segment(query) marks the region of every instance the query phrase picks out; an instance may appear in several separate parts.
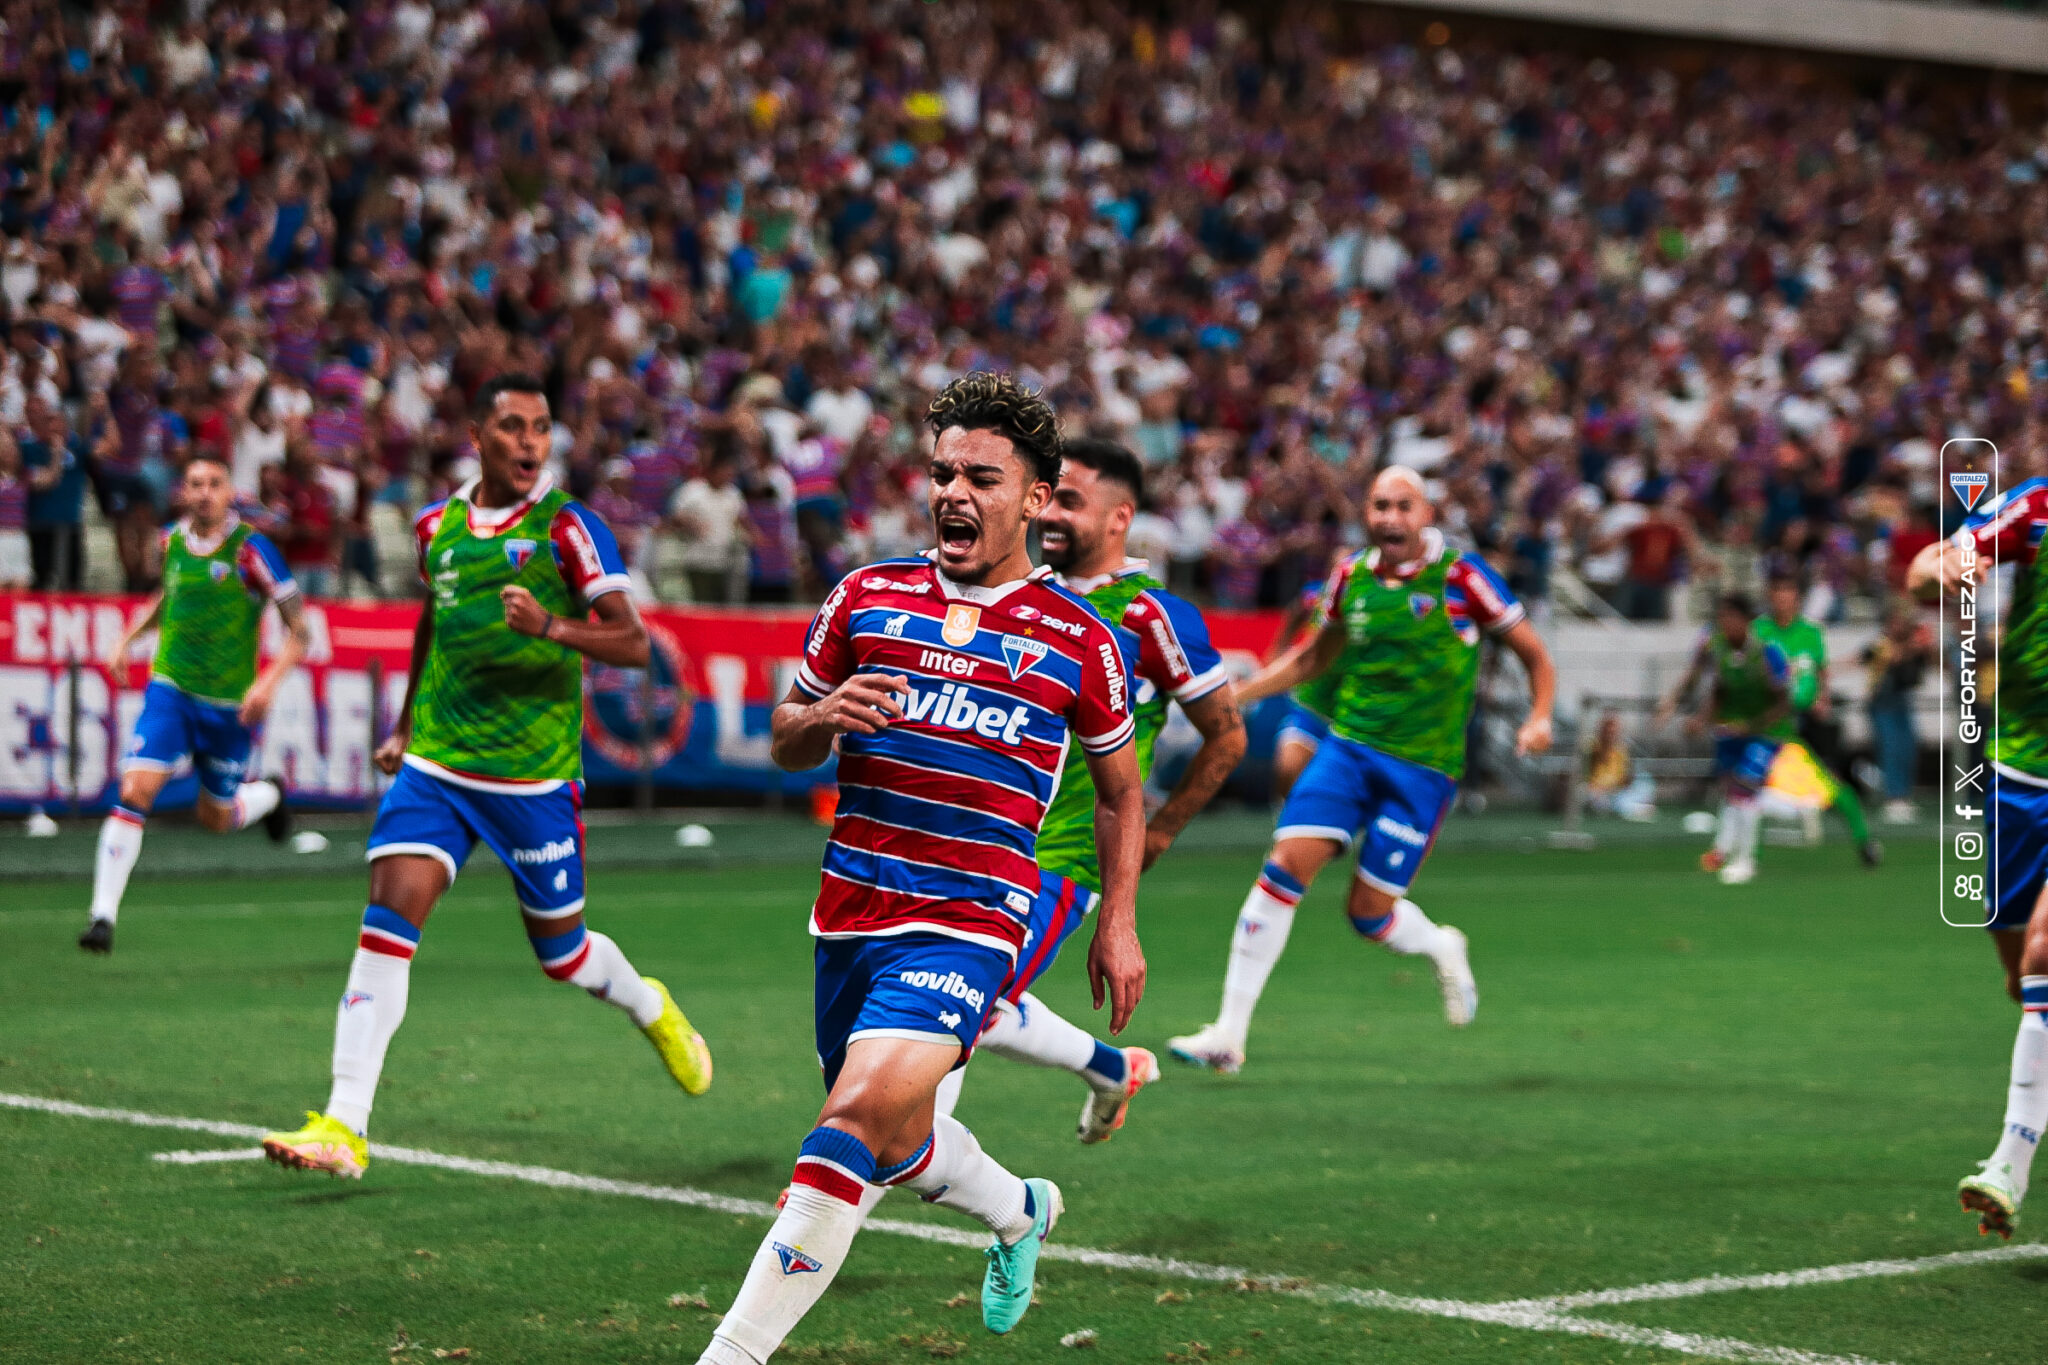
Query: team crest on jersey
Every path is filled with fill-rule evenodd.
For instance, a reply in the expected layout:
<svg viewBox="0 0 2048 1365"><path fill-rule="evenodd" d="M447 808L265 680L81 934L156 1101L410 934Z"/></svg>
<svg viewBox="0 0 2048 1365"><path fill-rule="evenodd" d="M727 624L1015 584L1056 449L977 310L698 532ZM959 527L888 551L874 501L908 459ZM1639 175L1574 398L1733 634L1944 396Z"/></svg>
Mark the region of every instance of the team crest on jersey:
<svg viewBox="0 0 2048 1365"><path fill-rule="evenodd" d="M964 647L974 640L978 631L981 612L979 607L962 603L956 603L949 606L942 628L942 638L946 644L956 647Z"/></svg>
<svg viewBox="0 0 2048 1365"><path fill-rule="evenodd" d="M214 560L209 563L209 572L213 581L218 582L224 581L231 571L231 567L227 562L220 560Z"/></svg>
<svg viewBox="0 0 2048 1365"><path fill-rule="evenodd" d="M1409 604L1412 614L1418 619L1426 618L1435 606L1435 598L1428 594L1416 593L1409 596Z"/></svg>
<svg viewBox="0 0 2048 1365"><path fill-rule="evenodd" d="M523 569L534 554L537 548L537 541L526 538L516 538L505 541L504 550L506 558L515 570Z"/></svg>
<svg viewBox="0 0 2048 1365"><path fill-rule="evenodd" d="M1042 642L1016 635L1006 634L1002 638L1002 650L1011 677L1015 679L1030 671L1050 653L1049 647Z"/></svg>
<svg viewBox="0 0 2048 1365"><path fill-rule="evenodd" d="M821 1262L798 1249L779 1242L770 1243L779 1258L785 1276L801 1273L816 1273L822 1270Z"/></svg>
<svg viewBox="0 0 2048 1365"><path fill-rule="evenodd" d="M1973 471L1955 471L1948 474L1950 486L1966 510L1973 511L1988 489L1991 477L1986 473Z"/></svg>

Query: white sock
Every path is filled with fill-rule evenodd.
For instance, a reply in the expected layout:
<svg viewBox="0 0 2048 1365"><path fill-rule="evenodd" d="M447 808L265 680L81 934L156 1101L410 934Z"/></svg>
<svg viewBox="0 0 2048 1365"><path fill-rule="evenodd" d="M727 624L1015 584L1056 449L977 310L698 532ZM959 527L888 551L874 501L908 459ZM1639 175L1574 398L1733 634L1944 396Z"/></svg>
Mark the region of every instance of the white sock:
<svg viewBox="0 0 2048 1365"><path fill-rule="evenodd" d="M144 816L128 807L116 805L103 823L99 838L90 915L94 919L115 922L128 880L138 858L144 831Z"/></svg>
<svg viewBox="0 0 2048 1365"><path fill-rule="evenodd" d="M863 1218L859 1207L807 1186L793 1184L782 1209L752 1261L740 1291L699 1360L700 1365L762 1365L824 1293L843 1262Z"/></svg>
<svg viewBox="0 0 2048 1365"><path fill-rule="evenodd" d="M1724 798L1717 827L1714 849L1726 860L1732 859L1739 844L1739 826L1738 806L1732 801Z"/></svg>
<svg viewBox="0 0 2048 1365"><path fill-rule="evenodd" d="M267 781L246 782L239 785L234 801L235 830L243 830L261 820L279 805L283 794L275 782Z"/></svg>
<svg viewBox="0 0 2048 1365"><path fill-rule="evenodd" d="M333 1082L326 1113L364 1135L388 1046L405 1016L409 990L410 958L359 947L353 960L344 994L338 1008L332 1066Z"/></svg>
<svg viewBox="0 0 2048 1365"><path fill-rule="evenodd" d="M1731 804L1729 812L1735 823L1735 840L1731 860L1738 862L1753 861L1757 845L1761 812L1758 802L1753 799L1739 804Z"/></svg>
<svg viewBox="0 0 2048 1365"><path fill-rule="evenodd" d="M1232 940L1218 1028L1243 1046L1253 1014L1270 974L1283 953L1304 888L1269 861L1243 903Z"/></svg>
<svg viewBox="0 0 2048 1365"><path fill-rule="evenodd" d="M1391 921L1377 938L1389 951L1403 955L1434 955L1442 946L1443 932L1413 901L1403 898L1396 902L1391 915Z"/></svg>
<svg viewBox="0 0 2048 1365"><path fill-rule="evenodd" d="M1025 1213L1026 1191L1023 1181L985 1153L971 1131L948 1115L935 1117L932 1158L920 1173L902 1182L904 1186L917 1192L925 1201L961 1212L983 1223L1006 1244L1013 1244L1031 1231L1034 1219Z"/></svg>
<svg viewBox="0 0 2048 1365"><path fill-rule="evenodd" d="M2003 1131L1992 1162L2010 1161L2018 1192L2024 1194L2041 1134L2048 1125L2048 1015L2031 1007L2023 1013L2015 1041ZM2031 995L2048 999L2048 976L2022 977L2023 999Z"/></svg>
<svg viewBox="0 0 2048 1365"><path fill-rule="evenodd" d="M569 983L584 988L597 998L613 1004L629 1014L637 1026L644 1028L655 1022L663 1012L660 994L642 979L613 940L603 933L588 930L589 951L576 971L566 979Z"/></svg>
<svg viewBox="0 0 2048 1365"><path fill-rule="evenodd" d="M1099 1042L1086 1030L1063 1018L1028 991L1023 995L1016 1008L998 1007L992 1024L977 1043L979 1049L1026 1064L1070 1071L1098 1091L1121 1092L1126 1070L1121 1050Z"/></svg>

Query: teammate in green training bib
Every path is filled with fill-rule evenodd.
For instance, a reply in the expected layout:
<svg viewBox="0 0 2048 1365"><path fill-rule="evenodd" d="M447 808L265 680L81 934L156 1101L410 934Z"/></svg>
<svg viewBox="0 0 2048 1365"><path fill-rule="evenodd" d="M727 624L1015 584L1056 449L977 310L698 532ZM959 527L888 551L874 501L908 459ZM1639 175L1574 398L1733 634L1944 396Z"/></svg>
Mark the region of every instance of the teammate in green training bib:
<svg viewBox="0 0 2048 1365"><path fill-rule="evenodd" d="M277 782L244 780L256 734L280 682L305 657L307 634L298 588L274 545L236 516L228 467L209 453L191 458L179 486L186 516L163 534L163 586L117 641L105 662L117 688L126 682L134 640L153 625L159 632L143 706L121 767L119 794L100 832L89 925L77 941L90 952L109 953L124 890L139 855L145 822L167 781L189 760L198 780L197 815L203 828L224 834L261 822L272 841L283 841L291 829ZM258 672L259 633L264 612L274 603L287 629L277 656Z"/></svg>
<svg viewBox="0 0 2048 1365"><path fill-rule="evenodd" d="M1943 786L1950 804L1983 807L1988 856L1968 863L1951 853L1945 876L1982 875L1986 893L1984 920L2006 971L2007 990L2022 1009L2011 1060L2007 1102L1998 1143L1990 1157L1957 1185L1961 1206L1977 1218L1981 1232L2011 1238L2028 1187L2033 1159L2048 1121L2048 913L2041 908L2048 900L2048 559L2040 552L2048 526L2048 480L2034 477L1987 501L1950 540L1929 546L1908 566L1907 588L1923 598L1959 594L1965 582L1972 583L1981 660L1990 654L1989 633L1995 598L1987 585L1996 566L2013 565L2002 636L1998 643L1995 705L1976 704L1980 718L1989 710L1990 734L1982 766L1952 750L1944 757Z"/></svg>
<svg viewBox="0 0 2048 1365"><path fill-rule="evenodd" d="M1144 865L1149 868L1215 794L1243 756L1247 739L1225 668L1200 614L1149 574L1147 563L1126 556L1127 532L1143 496L1143 468L1133 453L1109 441L1082 439L1065 443L1061 481L1039 523L1044 561L1117 632L1133 687L1134 738L1140 774L1150 776L1154 746L1174 702L1179 704L1202 739L1167 800L1147 823ZM1029 991L1093 907L1103 890L1095 837L1096 790L1079 746L1071 750L1036 840L1041 888L1028 917L1026 942L979 1046L1026 1063L1072 1071L1090 1087L1076 1133L1083 1143L1102 1142L1123 1126L1131 1098L1158 1075L1157 1059L1147 1048L1114 1048L1054 1012ZM1075 624L1046 618L1046 630L1072 633Z"/></svg>
<svg viewBox="0 0 2048 1365"><path fill-rule="evenodd" d="M446 500L424 508L414 522L420 572L428 594L415 633L406 702L395 732L377 751L377 766L397 778L382 800L368 842L370 894L337 1018L330 1099L301 1130L266 1135L264 1150L278 1164L360 1178L367 1165L366 1125L388 1045L406 1011L410 967L425 921L479 840L508 868L530 942L544 972L626 1012L653 1044L672 1077L690 1095L702 1094L711 1082L711 1055L660 981L639 975L612 939L584 926L584 847L580 817L583 658L622 668L646 667L650 651L616 541L600 519L553 484L544 468L553 435L548 402L537 380L503 375L481 386L469 431L482 472Z"/></svg>
<svg viewBox="0 0 2048 1365"><path fill-rule="evenodd" d="M1716 607L1716 626L1702 634L1688 670L1657 711L1658 726L1667 725L1686 698L1708 682L1701 708L1686 724L1692 734L1715 734L1714 771L1723 778L1723 801L1715 845L1700 858L1703 870L1717 872L1722 884L1743 884L1755 878L1760 795L1782 744L1796 738L1790 666L1785 651L1754 628L1756 613L1753 601L1745 592L1723 594Z"/></svg>
<svg viewBox="0 0 2048 1365"><path fill-rule="evenodd" d="M1800 588L1797 578L1780 573L1772 578L1767 589L1768 612L1753 623L1753 629L1766 644L1775 644L1786 656L1798 743L1812 759L1826 802L1842 815L1865 867L1881 866L1883 846L1871 836L1856 789L1840 770L1838 732L1832 722L1826 638L1820 626L1799 614Z"/></svg>
<svg viewBox="0 0 2048 1365"><path fill-rule="evenodd" d="M1169 1049L1182 1060L1227 1072L1241 1068L1253 1010L1290 933L1296 906L1318 872L1356 836L1359 856L1346 910L1357 932L1397 953L1426 955L1434 966L1448 1023L1463 1027L1476 1013L1477 993L1463 933L1431 921L1405 894L1427 855L1462 775L1483 637L1493 635L1520 659L1530 678L1532 705L1517 734L1517 752L1538 753L1550 746L1554 674L1548 652L1505 583L1477 556L1452 551L1432 524L1435 515L1420 475L1402 465L1381 470L1368 496L1365 517L1370 546L1338 559L1327 580L1314 635L1291 648L1237 691L1243 706L1333 673L1328 734L1288 795L1267 863L1244 903L1233 938L1219 1018L1195 1033L1169 1040Z"/></svg>

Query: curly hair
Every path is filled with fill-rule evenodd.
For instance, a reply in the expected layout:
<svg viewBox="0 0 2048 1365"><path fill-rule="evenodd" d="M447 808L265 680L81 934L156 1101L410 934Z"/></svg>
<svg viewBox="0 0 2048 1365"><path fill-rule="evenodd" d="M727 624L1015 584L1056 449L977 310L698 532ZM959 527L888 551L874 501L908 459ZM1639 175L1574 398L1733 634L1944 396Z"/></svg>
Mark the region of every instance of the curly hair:
<svg viewBox="0 0 2048 1365"><path fill-rule="evenodd" d="M953 427L988 431L1007 438L1030 468L1034 481L1058 484L1064 447L1058 419L1050 404L1006 373L976 371L961 376L947 383L932 400L926 419L935 435Z"/></svg>

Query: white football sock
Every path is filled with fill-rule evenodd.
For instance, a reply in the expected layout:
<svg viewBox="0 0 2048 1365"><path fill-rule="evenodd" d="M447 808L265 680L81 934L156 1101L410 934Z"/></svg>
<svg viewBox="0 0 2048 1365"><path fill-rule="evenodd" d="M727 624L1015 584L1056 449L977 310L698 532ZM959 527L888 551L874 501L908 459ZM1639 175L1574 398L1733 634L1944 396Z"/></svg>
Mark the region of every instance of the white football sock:
<svg viewBox="0 0 2048 1365"><path fill-rule="evenodd" d="M807 1186L793 1184L782 1209L754 1257L740 1291L699 1361L701 1365L762 1365L827 1289L841 1266L863 1217L860 1207Z"/></svg>
<svg viewBox="0 0 2048 1365"><path fill-rule="evenodd" d="M2015 1039L2003 1133L1991 1161L2011 1163L2017 1192L2024 1194L2029 1181L2031 1166L2044 1128L2048 1128L2048 1016L2030 1009L2023 1014ZM2030 987L2038 993L2048 989L2048 977L2023 977L2023 991Z"/></svg>
<svg viewBox="0 0 2048 1365"><path fill-rule="evenodd" d="M144 832L143 815L127 807L117 805L103 823L98 844L90 918L116 921L128 880L138 858Z"/></svg>
<svg viewBox="0 0 2048 1365"><path fill-rule="evenodd" d="M659 1019L663 1008L660 994L643 980L612 939L603 933L587 931L589 950L581 966L567 979L569 983L584 988L595 997L613 1004L629 1014L637 1026L645 1028Z"/></svg>
<svg viewBox="0 0 2048 1365"><path fill-rule="evenodd" d="M1396 902L1391 915L1391 922L1377 940L1389 950L1401 955L1435 955L1443 945L1443 932L1413 901L1403 898Z"/></svg>
<svg viewBox="0 0 2048 1365"><path fill-rule="evenodd" d="M1270 862L1245 899L1233 934L1220 1014L1216 1026L1242 1046L1255 1009L1273 969L1285 949L1302 891L1299 886L1274 883L1275 865Z"/></svg>
<svg viewBox="0 0 2048 1365"><path fill-rule="evenodd" d="M1093 1089L1114 1093L1123 1090L1125 1069L1121 1052L1099 1042L1086 1030L1061 1017L1028 991L1015 1008L998 1007L992 1024L979 1041L978 1048L1019 1062L1042 1067L1066 1070L1082 1078Z"/></svg>
<svg viewBox="0 0 2048 1365"><path fill-rule="evenodd" d="M280 804L283 795L277 784L268 780L247 782L239 785L234 801L235 829L242 830L260 821Z"/></svg>
<svg viewBox="0 0 2048 1365"><path fill-rule="evenodd" d="M346 987L338 1009L332 1064L333 1082L326 1113L364 1135L388 1046L405 1016L409 990L410 959L359 947L354 956Z"/></svg>
<svg viewBox="0 0 2048 1365"><path fill-rule="evenodd" d="M1034 1219L1024 1212L1026 1191L1022 1180L986 1154L972 1133L951 1116L935 1116L932 1159L919 1174L901 1183L926 1201L961 1212L983 1223L1006 1244L1013 1244L1031 1231Z"/></svg>
<svg viewBox="0 0 2048 1365"><path fill-rule="evenodd" d="M1724 798L1717 827L1714 848L1725 859L1732 858L1739 843L1739 820L1736 803Z"/></svg>
<svg viewBox="0 0 2048 1365"><path fill-rule="evenodd" d="M1735 823L1735 841L1731 857L1732 861L1742 862L1753 861L1758 841L1761 810L1758 802L1754 799L1738 804L1730 804L1730 814Z"/></svg>

